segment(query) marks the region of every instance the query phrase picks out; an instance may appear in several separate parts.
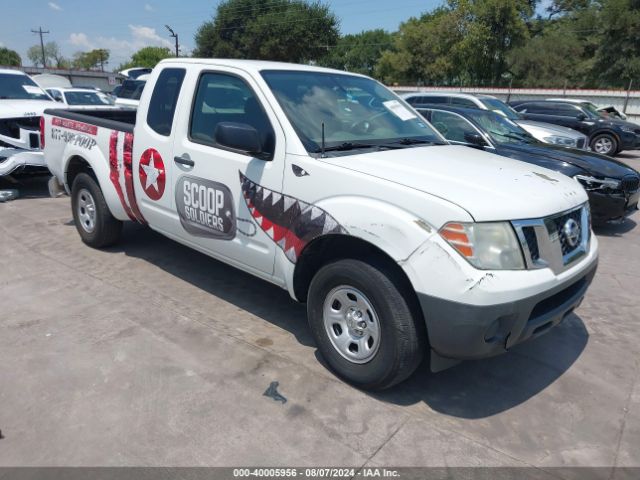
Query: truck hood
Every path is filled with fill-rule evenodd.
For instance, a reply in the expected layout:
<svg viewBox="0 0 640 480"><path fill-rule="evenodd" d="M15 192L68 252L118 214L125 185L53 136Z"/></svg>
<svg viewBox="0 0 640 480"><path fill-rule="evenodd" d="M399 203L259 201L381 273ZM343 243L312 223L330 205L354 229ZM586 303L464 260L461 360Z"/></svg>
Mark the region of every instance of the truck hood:
<svg viewBox="0 0 640 480"><path fill-rule="evenodd" d="M33 116L41 116L46 109L53 108L59 108L60 104L54 101L38 100L17 100L5 99L0 101L0 118L19 118Z"/></svg>
<svg viewBox="0 0 640 480"><path fill-rule="evenodd" d="M466 210L477 221L515 220L545 217L574 207L587 201L586 193L577 181L547 169L464 146L442 145L444 146L419 147L326 158L322 160L335 165L392 182L436 196L453 203Z"/></svg>

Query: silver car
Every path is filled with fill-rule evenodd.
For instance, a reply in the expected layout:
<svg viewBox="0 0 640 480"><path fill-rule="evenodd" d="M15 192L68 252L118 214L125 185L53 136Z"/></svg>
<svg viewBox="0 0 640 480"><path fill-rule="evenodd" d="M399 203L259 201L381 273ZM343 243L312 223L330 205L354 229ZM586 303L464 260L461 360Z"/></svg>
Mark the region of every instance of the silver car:
<svg viewBox="0 0 640 480"><path fill-rule="evenodd" d="M518 113L507 104L495 97L489 95L446 92L418 92L401 95L403 99L413 106L445 104L463 108L475 108L493 111L505 116L520 126L535 138L540 141L570 148L589 149L587 138L584 134L569 128L551 124L522 119Z"/></svg>

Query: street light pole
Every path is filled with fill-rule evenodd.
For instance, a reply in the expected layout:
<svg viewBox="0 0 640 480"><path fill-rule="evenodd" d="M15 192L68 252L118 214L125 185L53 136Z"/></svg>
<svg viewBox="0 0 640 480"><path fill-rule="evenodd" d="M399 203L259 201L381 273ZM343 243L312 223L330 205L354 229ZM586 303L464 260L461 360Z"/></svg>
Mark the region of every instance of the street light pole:
<svg viewBox="0 0 640 480"><path fill-rule="evenodd" d="M169 25L165 25L165 26L170 33L170 36L174 38L175 40L175 53L176 57L179 57L179 37Z"/></svg>

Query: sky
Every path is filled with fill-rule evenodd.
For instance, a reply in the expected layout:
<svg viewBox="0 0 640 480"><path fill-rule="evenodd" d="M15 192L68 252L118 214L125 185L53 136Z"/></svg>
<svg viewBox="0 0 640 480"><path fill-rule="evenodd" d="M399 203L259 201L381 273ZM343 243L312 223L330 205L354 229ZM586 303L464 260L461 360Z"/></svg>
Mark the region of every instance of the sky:
<svg viewBox="0 0 640 480"><path fill-rule="evenodd" d="M2 0L0 23L0 45L15 50L22 56L24 65L31 64L25 53L29 47L39 43L39 35L30 32L40 27L51 32L44 36L45 42L56 41L65 57L71 58L75 52L99 48L110 49L111 58L107 69L111 70L128 60L132 53L147 45L175 47L165 27L168 23L179 36L182 52L189 53L194 47L194 36L197 29L203 22L211 19L220 0L92 0ZM354 33L379 27L394 32L402 21L430 10L441 4L441 0L331 0L327 2L340 20L340 29L343 34Z"/></svg>

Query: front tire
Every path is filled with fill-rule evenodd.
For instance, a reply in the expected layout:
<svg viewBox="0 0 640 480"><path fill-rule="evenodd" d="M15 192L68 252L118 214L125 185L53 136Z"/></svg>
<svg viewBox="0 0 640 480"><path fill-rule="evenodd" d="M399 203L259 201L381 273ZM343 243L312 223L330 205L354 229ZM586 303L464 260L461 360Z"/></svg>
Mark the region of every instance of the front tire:
<svg viewBox="0 0 640 480"><path fill-rule="evenodd" d="M83 242L88 245L95 248L103 248L115 244L119 239L123 224L112 215L107 205L101 190L94 178L85 173L80 173L75 177L72 187L72 213L77 230Z"/></svg>
<svg viewBox="0 0 640 480"><path fill-rule="evenodd" d="M374 266L359 260L342 259L322 267L313 278L309 289L307 309L310 326L319 349L324 358L337 375L358 387L369 390L379 390L388 388L408 378L419 365L424 355L426 335L418 322L422 321L410 306L409 296L391 271L381 266Z"/></svg>
<svg viewBox="0 0 640 480"><path fill-rule="evenodd" d="M618 150L618 143L616 138L612 135L607 133L603 133L595 136L591 141L590 144L591 149L595 152L604 155L612 156L616 154Z"/></svg>

